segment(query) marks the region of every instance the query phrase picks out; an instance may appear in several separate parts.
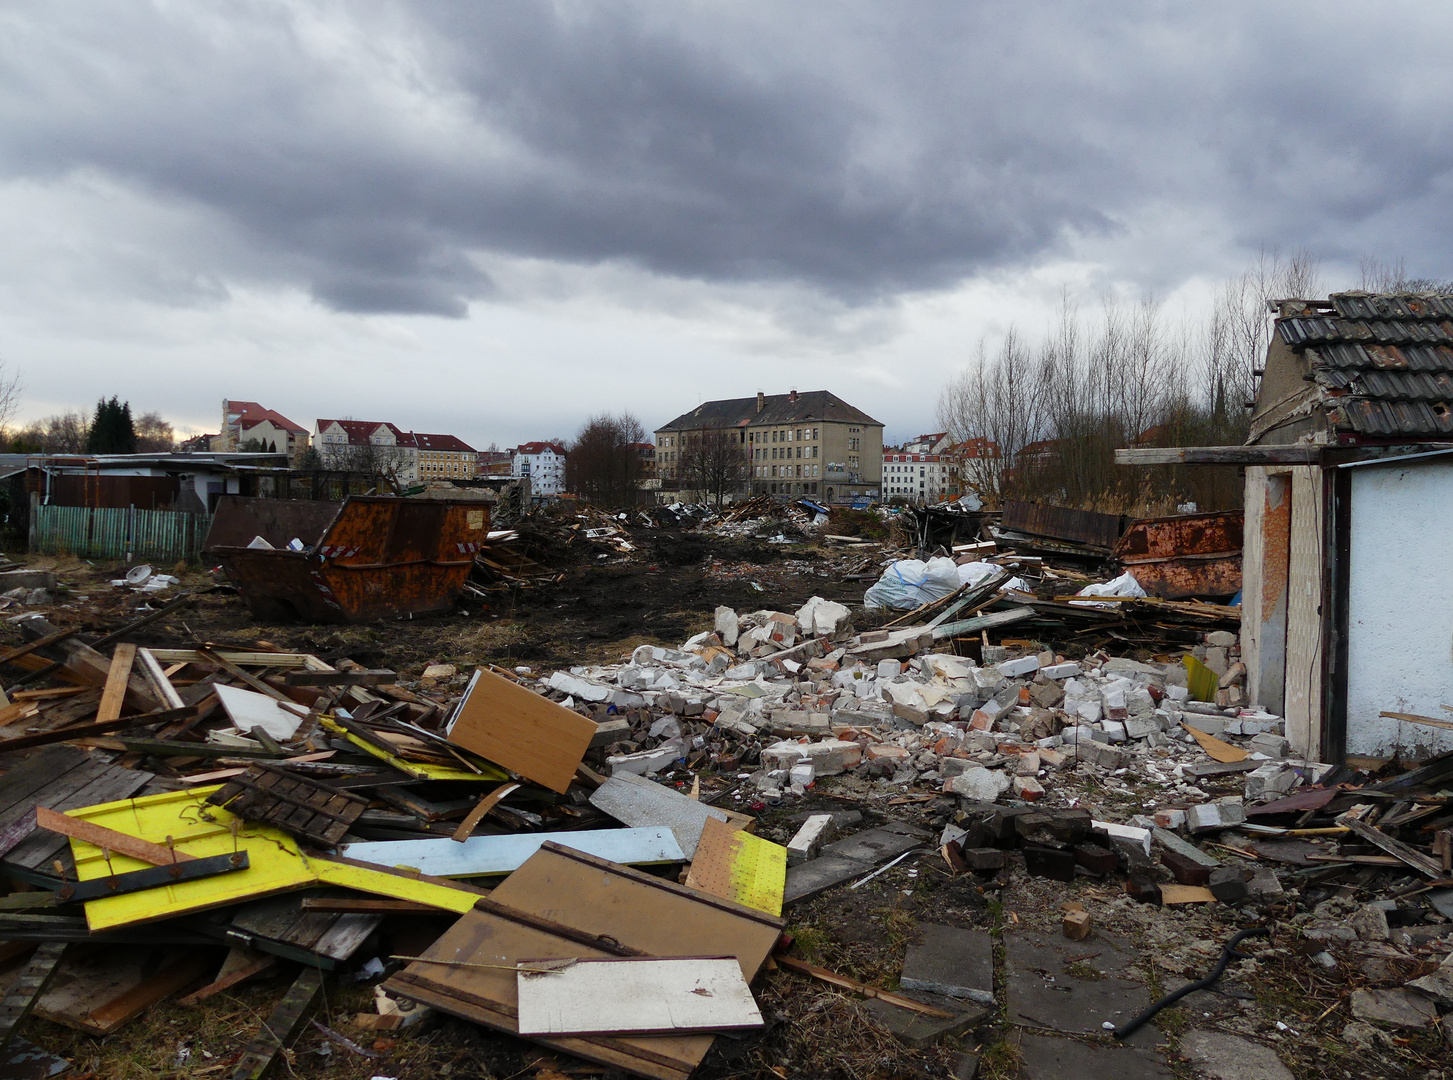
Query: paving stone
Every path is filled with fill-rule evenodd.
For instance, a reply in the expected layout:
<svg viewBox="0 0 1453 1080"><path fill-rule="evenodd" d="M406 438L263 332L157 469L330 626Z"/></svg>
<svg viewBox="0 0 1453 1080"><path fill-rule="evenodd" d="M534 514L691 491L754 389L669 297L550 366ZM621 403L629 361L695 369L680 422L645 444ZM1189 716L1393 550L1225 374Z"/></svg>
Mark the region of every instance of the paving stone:
<svg viewBox="0 0 1453 1080"><path fill-rule="evenodd" d="M858 1004L861 1009L892 1032L898 1039L910 1047L925 1048L946 1037L959 1035L981 1023L987 1017L987 1009L981 1005L942 995L909 988L901 988L895 992L905 997L956 1014L951 1018L933 1017L874 998L868 998Z"/></svg>
<svg viewBox="0 0 1453 1080"><path fill-rule="evenodd" d="M872 869L871 865L858 860L839 856L823 855L797 865L788 867L784 889L784 906L815 896L832 887L866 874Z"/></svg>
<svg viewBox="0 0 1453 1080"><path fill-rule="evenodd" d="M926 831L900 823L893 823L883 827L864 830L829 844L823 848L823 855L842 857L876 865L924 843L929 836Z"/></svg>
<svg viewBox="0 0 1453 1080"><path fill-rule="evenodd" d="M1437 1011L1433 1003L1426 998L1405 989L1374 990L1360 989L1351 994L1351 1007L1353 1015L1358 1019L1397 1028L1420 1029L1437 1021Z"/></svg>
<svg viewBox="0 0 1453 1080"><path fill-rule="evenodd" d="M1056 937L1005 934L1008 1021L1073 1033L1103 1033L1102 1023L1124 1024L1151 1003L1150 992L1129 970L1137 954L1124 938L1096 930L1088 940L1073 942ZM1146 1025L1130 1041L1149 1046L1164 1040L1154 1025ZM1103 978L1083 979L1065 969L1080 962L1103 974Z"/></svg>
<svg viewBox="0 0 1453 1080"><path fill-rule="evenodd" d="M1206 1080L1293 1080L1293 1075L1271 1047L1231 1034L1201 1030L1190 1030L1180 1038L1178 1050Z"/></svg>
<svg viewBox="0 0 1453 1080"><path fill-rule="evenodd" d="M1020 1045L1023 1064L1019 1074L1020 1080L1172 1080L1173 1073L1160 1055L1151 1050L1133 1046L1096 1046L1070 1039L1050 1036L1022 1035Z"/></svg>
<svg viewBox="0 0 1453 1080"><path fill-rule="evenodd" d="M900 980L901 987L968 999L986 1005L993 1005L993 940L985 931L969 930L921 922L917 927L922 940L908 947Z"/></svg>

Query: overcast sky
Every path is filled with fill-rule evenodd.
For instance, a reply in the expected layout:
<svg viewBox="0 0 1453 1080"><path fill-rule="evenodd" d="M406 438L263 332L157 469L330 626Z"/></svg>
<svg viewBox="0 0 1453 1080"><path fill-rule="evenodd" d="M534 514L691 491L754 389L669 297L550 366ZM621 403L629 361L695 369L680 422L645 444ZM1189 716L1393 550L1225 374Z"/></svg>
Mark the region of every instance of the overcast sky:
<svg viewBox="0 0 1453 1080"><path fill-rule="evenodd" d="M885 422L894 441L931 428L937 391L984 335L1039 328L1061 287L1090 304L1103 292L1152 293L1190 315L1261 247L1312 251L1331 285L1355 284L1357 256L1404 257L1415 274L1449 276L1453 6L1396 4L973 3L562 2L230 0L8 0L0 4L0 357L24 381L23 418L118 396L195 431L216 431L221 398L256 399L310 428L319 415L391 420L409 430L455 433L478 447L573 434L594 411L632 409L649 430L709 398L828 388Z"/></svg>

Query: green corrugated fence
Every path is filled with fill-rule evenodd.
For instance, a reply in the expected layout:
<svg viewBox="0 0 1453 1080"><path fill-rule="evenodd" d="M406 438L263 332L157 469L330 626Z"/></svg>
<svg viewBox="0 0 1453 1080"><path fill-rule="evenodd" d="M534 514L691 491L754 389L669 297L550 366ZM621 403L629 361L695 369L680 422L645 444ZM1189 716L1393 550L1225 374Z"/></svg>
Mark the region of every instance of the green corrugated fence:
<svg viewBox="0 0 1453 1080"><path fill-rule="evenodd" d="M32 510L30 549L32 553L54 555L67 554L89 559L152 560L164 563L198 559L212 521L212 515L128 508L92 508L41 505Z"/></svg>

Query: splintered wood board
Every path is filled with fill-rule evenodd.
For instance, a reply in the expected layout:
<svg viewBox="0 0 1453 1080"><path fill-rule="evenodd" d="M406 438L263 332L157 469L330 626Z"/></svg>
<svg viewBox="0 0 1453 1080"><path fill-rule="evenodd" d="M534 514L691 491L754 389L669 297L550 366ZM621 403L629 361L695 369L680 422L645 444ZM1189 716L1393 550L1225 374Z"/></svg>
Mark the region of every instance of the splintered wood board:
<svg viewBox="0 0 1453 1080"><path fill-rule="evenodd" d="M581 959L558 970L517 972L519 1032L521 1036L691 1032L754 1029L763 1026L763 1020L737 960L729 958L611 958Z"/></svg>
<svg viewBox="0 0 1453 1080"><path fill-rule="evenodd" d="M775 916L781 915L785 886L787 852L785 847L744 832L716 819L707 819L685 885L690 888L732 900Z"/></svg>
<svg viewBox="0 0 1453 1080"><path fill-rule="evenodd" d="M222 955L220 950L117 945L67 959L35 1004L34 1013L39 1017L97 1035L108 1035L155 1003L214 971Z"/></svg>
<svg viewBox="0 0 1453 1080"><path fill-rule="evenodd" d="M514 1035L518 1030L515 964L529 958L573 958L630 955L677 957L682 955L735 956L748 983L764 965L783 927L782 919L548 843L422 953L423 960L413 962L383 984L388 991ZM687 1080L713 1043L710 1034L653 1036L537 1036L538 1041L563 1052L659 1080ZM479 969L459 966L460 962L503 965Z"/></svg>
<svg viewBox="0 0 1453 1080"><path fill-rule="evenodd" d="M557 792L565 793L596 731L595 723L534 692L484 669L477 669L450 722L447 733L451 742Z"/></svg>

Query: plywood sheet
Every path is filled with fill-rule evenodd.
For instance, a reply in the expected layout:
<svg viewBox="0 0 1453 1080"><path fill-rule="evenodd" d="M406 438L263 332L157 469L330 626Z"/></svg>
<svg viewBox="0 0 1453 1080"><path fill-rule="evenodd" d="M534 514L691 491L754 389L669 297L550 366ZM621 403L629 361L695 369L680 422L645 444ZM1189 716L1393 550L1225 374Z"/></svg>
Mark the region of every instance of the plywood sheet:
<svg viewBox="0 0 1453 1080"><path fill-rule="evenodd" d="M709 819L706 823L685 884L690 888L732 900L775 916L782 912L787 864L785 847L744 832L715 819Z"/></svg>
<svg viewBox="0 0 1453 1080"><path fill-rule="evenodd" d="M615 958L583 959L554 970L521 971L516 975L520 1036L545 1035L693 1032L752 1029L763 1026L762 1017L737 961L729 958Z"/></svg>
<svg viewBox="0 0 1453 1080"><path fill-rule="evenodd" d="M699 894L652 876L547 843L472 911L462 917L422 955L384 985L389 991L509 1033L518 1033L518 996L513 966L525 959L651 955L734 956L749 983L765 962L781 932L782 920L732 902ZM711 1046L709 1035L632 1036L539 1036L539 1041L564 1052L661 1080L686 1080ZM458 967L459 962L505 965L501 968Z"/></svg>
<svg viewBox="0 0 1453 1080"><path fill-rule="evenodd" d="M566 847L625 865L646 865L686 861L674 834L666 827L653 827L533 834L474 836L460 843L450 838L365 842L343 845L342 854L350 858L387 867L410 868L435 877L465 877L507 874L517 869L546 842L555 842Z"/></svg>
<svg viewBox="0 0 1453 1080"><path fill-rule="evenodd" d="M484 669L477 669L448 726L448 738L458 745L557 792L566 791L596 731L595 723L532 691Z"/></svg>
<svg viewBox="0 0 1453 1080"><path fill-rule="evenodd" d="M218 683L214 685L213 689L232 722L240 732L247 733L258 727L274 740L285 741L292 738L302 721L300 714L284 707L275 699L263 694Z"/></svg>

